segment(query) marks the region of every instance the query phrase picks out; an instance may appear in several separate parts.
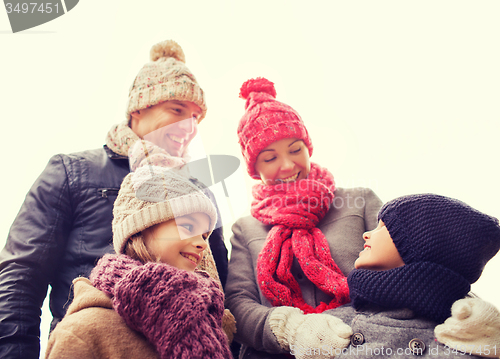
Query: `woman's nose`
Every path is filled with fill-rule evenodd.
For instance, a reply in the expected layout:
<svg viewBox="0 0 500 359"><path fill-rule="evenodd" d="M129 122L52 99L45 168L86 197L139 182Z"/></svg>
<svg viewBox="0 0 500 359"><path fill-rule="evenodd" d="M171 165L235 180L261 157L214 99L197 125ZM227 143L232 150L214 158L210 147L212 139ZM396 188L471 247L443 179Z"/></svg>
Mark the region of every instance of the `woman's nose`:
<svg viewBox="0 0 500 359"><path fill-rule="evenodd" d="M287 158L284 158L281 164L281 170L284 171L288 171L292 169L293 169L294 165L293 161Z"/></svg>
<svg viewBox="0 0 500 359"><path fill-rule="evenodd" d="M365 241L369 239L370 237L370 235L371 231L367 232L364 232L363 234L363 238Z"/></svg>

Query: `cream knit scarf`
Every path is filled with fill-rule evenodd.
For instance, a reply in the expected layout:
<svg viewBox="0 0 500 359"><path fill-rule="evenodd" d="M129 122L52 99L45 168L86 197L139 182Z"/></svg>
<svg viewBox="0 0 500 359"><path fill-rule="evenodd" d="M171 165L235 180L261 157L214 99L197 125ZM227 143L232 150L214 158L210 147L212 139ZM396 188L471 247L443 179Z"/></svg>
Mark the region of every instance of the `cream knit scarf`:
<svg viewBox="0 0 500 359"><path fill-rule="evenodd" d="M140 139L132 130L128 125L128 120L113 126L108 133L106 139L106 144L109 149L118 154L127 157L129 153L129 149Z"/></svg>
<svg viewBox="0 0 500 359"><path fill-rule="evenodd" d="M127 121L126 121L112 127L108 133L106 139L106 144L109 149L118 154L129 158L131 171L134 171L138 168L145 165L151 165L177 169L184 168L184 165L189 161L189 157L186 151L183 157L172 156L162 148L146 140L141 140L137 134L135 134L129 126ZM184 175L189 176L186 166Z"/></svg>

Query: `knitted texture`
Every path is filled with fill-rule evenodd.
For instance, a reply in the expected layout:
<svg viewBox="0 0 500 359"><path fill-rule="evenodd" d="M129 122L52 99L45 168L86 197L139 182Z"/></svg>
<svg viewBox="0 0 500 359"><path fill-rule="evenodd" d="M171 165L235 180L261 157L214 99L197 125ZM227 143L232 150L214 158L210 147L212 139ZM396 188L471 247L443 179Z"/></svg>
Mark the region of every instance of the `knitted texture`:
<svg viewBox="0 0 500 359"><path fill-rule="evenodd" d="M399 197L385 204L381 209L378 216L385 224L403 260L406 264L424 261L440 264L454 271L462 276L470 283L474 283L480 276L485 265L496 253L500 247L500 227L497 219L480 212L458 200L434 194L422 194Z"/></svg>
<svg viewBox="0 0 500 359"><path fill-rule="evenodd" d="M119 282L129 271L144 264L137 260L135 260L125 255L118 255L105 254L99 261L90 274L89 279L95 287L107 294L108 296L113 297L114 295L114 288L117 282Z"/></svg>
<svg viewBox="0 0 500 359"><path fill-rule="evenodd" d="M500 227L497 219L482 213L460 201L442 196L430 194L420 194L401 197L387 203L381 209L378 216L385 224L393 241L405 264L404 266L384 271L375 271L360 269L351 272L348 279L352 302L355 308L360 308L366 303L374 303L384 307L412 309L416 314L441 322L450 316L452 303L464 297L470 291L470 285L478 279L485 265L500 249Z"/></svg>
<svg viewBox="0 0 500 359"><path fill-rule="evenodd" d="M269 316L269 324L271 329L282 349L286 351L290 351L290 346L295 345L295 335L298 327L305 321L306 317L303 312L303 311L297 308L285 306L281 306L272 310Z"/></svg>
<svg viewBox="0 0 500 359"><path fill-rule="evenodd" d="M155 347L161 358L231 358L226 336L221 327L224 310L223 295L215 281L202 273L197 274L179 269L166 264L149 262L143 265L133 266L125 255L107 255L98 263L91 276L94 286L103 291L109 291L113 301L113 306L129 327L142 333ZM102 268L106 266L114 269Z"/></svg>
<svg viewBox="0 0 500 359"><path fill-rule="evenodd" d="M443 324L436 326L434 333L438 341L452 348L456 348L460 350L466 349L468 353L474 354L486 357L497 358L500 356L499 347L500 349L500 312L493 305L478 298L465 298L454 303L451 310L452 316L446 320Z"/></svg>
<svg viewBox="0 0 500 359"><path fill-rule="evenodd" d="M185 56L181 47L175 42L171 40L167 40L154 45L151 49L150 58L151 62L145 64L136 77L130 89L126 113L127 120L129 120L131 113L171 100L185 101L192 102L199 106L202 111L199 121L201 121L206 115L207 110L203 91L194 76L185 65Z"/></svg>
<svg viewBox="0 0 500 359"><path fill-rule="evenodd" d="M108 131L105 142L108 148L119 155L127 157L129 153L130 148L140 139L136 133L128 126L128 120L126 121L114 126Z"/></svg>
<svg viewBox="0 0 500 359"><path fill-rule="evenodd" d="M441 265L429 262L420 262L405 265L401 267L383 271L378 271L359 269L352 270L347 279L353 308L360 309L366 304L375 304L387 308L407 308L413 310L417 315L428 318L440 323L450 316L450 309L454 301L463 297L470 291L470 285L463 277Z"/></svg>
<svg viewBox="0 0 500 359"><path fill-rule="evenodd" d="M177 173L179 173L186 163L186 158L173 156L168 153L167 151L147 140L138 140L129 149L128 157L129 159L129 164L131 172L136 171L139 167L155 166L173 169L175 168ZM182 172L183 175L188 176L188 172Z"/></svg>
<svg viewBox="0 0 500 359"><path fill-rule="evenodd" d="M175 170L156 166L142 167L127 175L123 181L113 208L113 219L112 224L114 249L116 253L123 253L127 240L132 236L154 225L188 214L197 212L206 213L210 218L210 231L214 229L217 219L217 212L210 199L196 186L185 177L179 174Z"/></svg>
<svg viewBox="0 0 500 359"><path fill-rule="evenodd" d="M269 323L272 331L280 345L284 350L289 351L294 348L297 353L295 358L330 358L330 355L324 356L315 349L319 349L324 353L328 352L320 349L328 348L330 352L336 349L343 349L349 345L352 332L351 328L340 319L331 315L323 314L312 314L304 315L302 311L297 308L287 307L277 307L269 314Z"/></svg>
<svg viewBox="0 0 500 359"><path fill-rule="evenodd" d="M303 140L308 149L310 157L312 154L313 148L311 140L299 114L291 107L275 100L276 92L274 88L274 84L265 78L257 78L246 81L242 86L240 92L240 97L246 100L245 109L245 113L239 123L237 131L242 153L247 165L247 170L251 177L256 178L260 178L255 169L255 164L257 157L262 150L272 143L285 138L295 138Z"/></svg>
<svg viewBox="0 0 500 359"><path fill-rule="evenodd" d="M258 184L253 187L253 200L251 212L254 217L263 223L273 225L267 236L266 242L258 257L257 264L257 277L261 291L273 306L293 306L301 309L306 313L320 312L337 307L349 301L349 292L346 279L332 258L328 243L322 231L316 226L328 211L333 200L335 188L333 177L328 170L312 162L310 172L307 179L294 182L271 185ZM321 290L333 297L330 303L321 303L317 308L313 308L304 301L300 287L290 271L294 254L306 276Z"/></svg>

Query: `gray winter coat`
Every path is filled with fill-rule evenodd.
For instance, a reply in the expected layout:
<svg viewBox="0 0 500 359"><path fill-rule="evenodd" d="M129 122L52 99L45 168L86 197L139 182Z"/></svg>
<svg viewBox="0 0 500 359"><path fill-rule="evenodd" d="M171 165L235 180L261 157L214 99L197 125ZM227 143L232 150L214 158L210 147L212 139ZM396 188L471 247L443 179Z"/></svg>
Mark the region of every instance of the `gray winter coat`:
<svg viewBox="0 0 500 359"><path fill-rule="evenodd" d="M439 343L434 340L434 328L438 323L431 320L416 317L412 311L408 309L385 310L374 307L369 307L357 311L349 305L324 312L335 316L341 319L352 328L353 332L350 345L341 351L326 347L321 349L315 347L316 351L321 350L326 354L332 354L338 359L351 358L355 359L366 358L380 358L403 359L415 357L424 358L480 358L476 356L469 356L456 351L457 348L449 348ZM296 350L291 354L298 354L299 348L292 348ZM304 348L301 350L314 350L311 348Z"/></svg>
<svg viewBox="0 0 500 359"><path fill-rule="evenodd" d="M256 268L257 258L263 246L271 226L263 224L251 216L239 219L233 226L232 248L226 291L226 305L235 316L237 323L237 331L235 340L243 344L240 358L278 358L284 355L275 356L265 353L283 353L270 328L266 321L273 308L266 298L262 294L256 280ZM347 189L337 188L334 201L329 211L318 225L327 239L333 259L346 276L354 269L354 262L363 248L362 234L366 231L375 228L377 223L377 214L382 204L380 200L370 189L362 188ZM317 288L304 274L295 257L291 271L301 287L304 299L309 305L316 306L323 302L328 303L332 298Z"/></svg>

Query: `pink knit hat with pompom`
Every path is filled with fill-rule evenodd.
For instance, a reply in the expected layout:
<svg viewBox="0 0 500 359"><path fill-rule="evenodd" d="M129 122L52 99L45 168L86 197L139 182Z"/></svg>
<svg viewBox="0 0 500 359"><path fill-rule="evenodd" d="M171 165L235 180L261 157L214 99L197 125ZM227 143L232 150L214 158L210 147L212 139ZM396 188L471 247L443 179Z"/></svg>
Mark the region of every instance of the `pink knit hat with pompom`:
<svg viewBox="0 0 500 359"><path fill-rule="evenodd" d="M264 148L277 141L286 138L295 138L303 140L308 149L310 157L312 155L313 147L311 140L302 120L298 113L291 107L275 99L276 95L276 91L272 82L264 78L257 78L246 81L242 86L240 90L240 97L246 100L245 109L245 113L239 123L237 131L242 152L247 165L247 170L251 177L256 178L260 177L255 170L255 164L257 157Z"/></svg>

